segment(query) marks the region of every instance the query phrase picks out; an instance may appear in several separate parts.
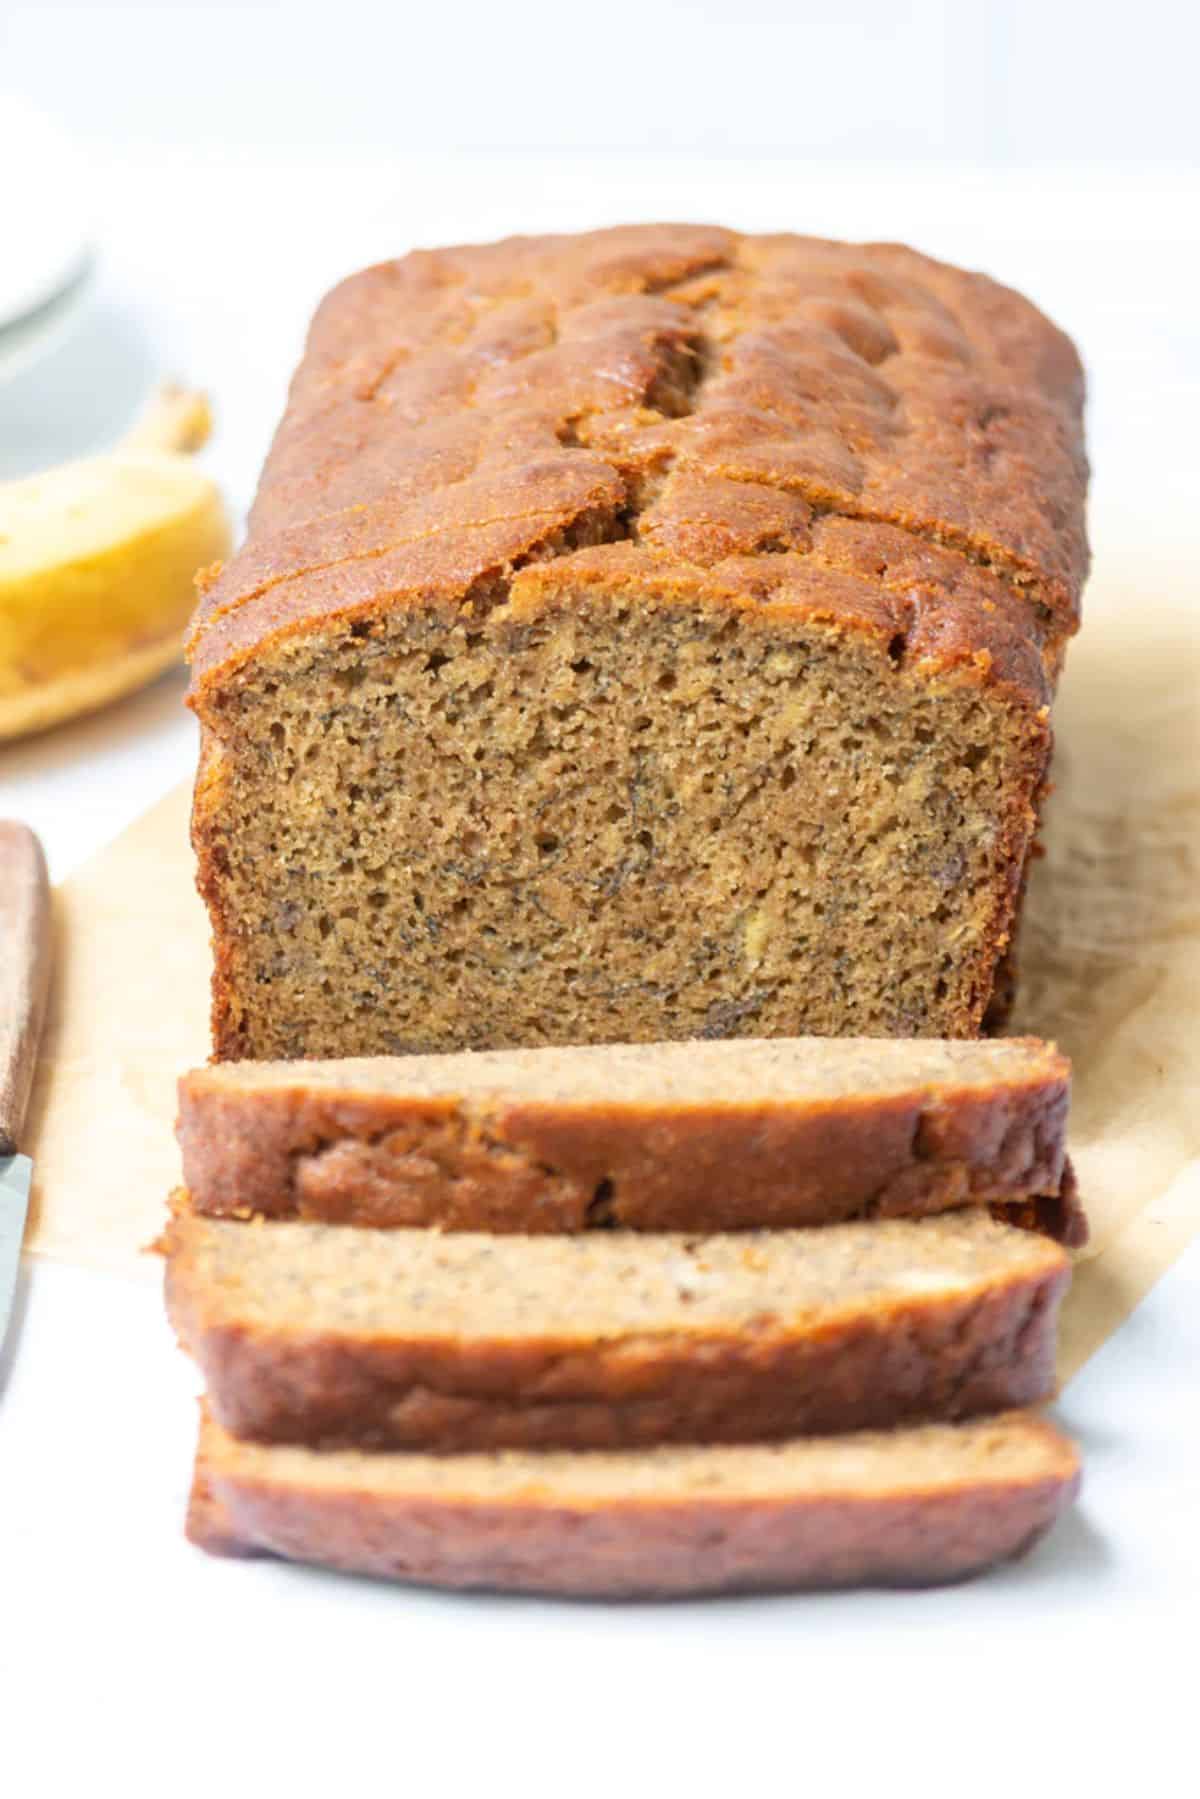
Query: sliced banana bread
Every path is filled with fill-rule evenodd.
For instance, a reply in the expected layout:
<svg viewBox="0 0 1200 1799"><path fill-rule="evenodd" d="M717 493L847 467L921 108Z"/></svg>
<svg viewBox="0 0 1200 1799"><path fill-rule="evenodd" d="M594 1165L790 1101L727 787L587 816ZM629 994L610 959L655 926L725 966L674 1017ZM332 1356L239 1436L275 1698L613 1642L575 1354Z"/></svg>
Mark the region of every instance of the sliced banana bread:
<svg viewBox="0 0 1200 1799"><path fill-rule="evenodd" d="M955 1418L1045 1400L1053 1391L1056 1318L1070 1263L1057 1244L968 1210L925 1220L842 1224L820 1230L696 1236L615 1232L529 1237L205 1219L183 1210L168 1228L167 1306L180 1339L203 1368L215 1414L235 1434L256 1439L458 1450L503 1447L601 1448L669 1441L738 1441L883 1426L910 1419Z"/></svg>
<svg viewBox="0 0 1200 1799"><path fill-rule="evenodd" d="M519 1232L574 1231L601 1224L644 1230L709 1230L806 1225L867 1216L914 1216L972 1202L1020 1204L1060 1193L1070 1065L1054 1048L1034 1040L971 1042L804 1039L541 1049L334 1062L219 1064L187 1074L178 1087L184 1180L197 1211L291 1216L357 1224Z"/></svg>
<svg viewBox="0 0 1200 1799"><path fill-rule="evenodd" d="M268 1553L349 1571L434 1586L613 1598L852 1585L923 1586L959 1580L1029 1549L1073 1499L1079 1484L1078 1462L1071 1444L1040 1417L1017 1413L977 1421L742 1447L673 1447L609 1453L518 1452L440 1457L407 1453L328 1452L237 1442L208 1415L202 1422L188 1526L192 1542L220 1554Z"/></svg>
<svg viewBox="0 0 1200 1799"><path fill-rule="evenodd" d="M647 226L417 253L355 275L322 304L259 490L246 546L203 595L193 631L191 701L204 727L193 834L215 941L213 1033L220 1058L389 1053L567 1042L797 1035L975 1036L1011 935L1050 745L1048 707L1086 572L1081 366L1070 341L1019 294L906 249L689 226Z"/></svg>

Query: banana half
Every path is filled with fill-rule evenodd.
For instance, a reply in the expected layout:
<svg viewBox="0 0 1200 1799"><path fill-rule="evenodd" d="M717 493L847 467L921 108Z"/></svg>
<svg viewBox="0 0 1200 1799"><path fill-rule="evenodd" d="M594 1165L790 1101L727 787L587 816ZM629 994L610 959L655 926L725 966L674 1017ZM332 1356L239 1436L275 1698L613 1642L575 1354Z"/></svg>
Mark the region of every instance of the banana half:
<svg viewBox="0 0 1200 1799"><path fill-rule="evenodd" d="M98 707L143 684L179 657L184 626L194 603L193 581L197 570L228 555L231 534L227 514L215 484L191 464L186 453L208 436L208 410L201 397L167 389L125 442L106 455L65 465L23 480L0 484L0 740L33 732Z"/></svg>

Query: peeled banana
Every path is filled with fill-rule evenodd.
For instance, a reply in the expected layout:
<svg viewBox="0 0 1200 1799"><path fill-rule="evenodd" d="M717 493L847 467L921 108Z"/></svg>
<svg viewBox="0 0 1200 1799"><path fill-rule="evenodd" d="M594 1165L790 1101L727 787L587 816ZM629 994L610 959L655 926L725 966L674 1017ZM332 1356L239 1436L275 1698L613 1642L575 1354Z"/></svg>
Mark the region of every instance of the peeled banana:
<svg viewBox="0 0 1200 1799"><path fill-rule="evenodd" d="M217 487L187 457L206 440L212 422L203 396L165 388L128 436L108 454L69 463L32 477L0 484L0 740L30 733L96 708L145 683L176 659L194 598L193 580L197 570L229 553L230 524Z"/></svg>

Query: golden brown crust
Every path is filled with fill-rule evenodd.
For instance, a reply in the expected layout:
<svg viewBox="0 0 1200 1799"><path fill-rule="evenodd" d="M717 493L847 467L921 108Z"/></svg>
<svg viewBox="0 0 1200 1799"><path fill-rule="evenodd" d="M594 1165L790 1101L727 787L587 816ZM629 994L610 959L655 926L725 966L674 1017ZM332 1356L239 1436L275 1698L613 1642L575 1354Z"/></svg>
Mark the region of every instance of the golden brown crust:
<svg viewBox="0 0 1200 1799"><path fill-rule="evenodd" d="M953 605L960 644L994 655L992 609L1014 593L1031 599L1023 630L1036 647L1073 629L1087 558L1082 525L1081 368L1068 340L1016 293L898 246L841 244L786 236L755 238L710 228L663 225L420 253L355 275L322 303L259 489L248 545L206 590L196 618L194 699L203 712L219 673L268 637L378 601L461 600L488 574L573 547L554 540L578 530L634 540L624 565L634 576L660 562L679 580L736 555L767 563L781 550L808 563L804 604L838 603L844 521L857 521L857 555L893 557L899 536L924 560L926 587Z"/></svg>
<svg viewBox="0 0 1200 1799"><path fill-rule="evenodd" d="M960 1580L1028 1550L1072 1501L1079 1486L1079 1462L1070 1444L1038 1417L1007 1416L992 1423L896 1432L887 1440L859 1440L874 1479L849 1479L835 1492L797 1466L793 1484L768 1495L742 1490L729 1452L711 1451L712 1477L700 1491L679 1480L678 1490L599 1498L540 1471L536 1455L522 1458L524 1492L517 1497L390 1486L376 1471L392 1457L347 1459L335 1479L315 1466L326 1458L238 1445L207 1417L202 1422L188 1532L192 1542L217 1554L271 1554L359 1573L431 1586L618 1598L872 1585L921 1586ZM942 1466L931 1473L913 1470L933 1437ZM1023 1452L1017 1466L996 1460L996 1446L1012 1449L1014 1438ZM891 1483L879 1481L879 1464L892 1470Z"/></svg>
<svg viewBox="0 0 1200 1799"><path fill-rule="evenodd" d="M354 1285L355 1272L321 1229L326 1254L309 1255L295 1225L205 1224L182 1212L167 1226L166 1296L172 1325L205 1374L210 1403L224 1427L239 1437L267 1442L429 1449L439 1453L504 1449L611 1449L670 1442L748 1442L974 1416L1044 1401L1053 1394L1056 1322L1071 1267L1061 1249L1039 1238L991 1229L971 1252L977 1262L951 1275L938 1249L921 1246L929 1227L903 1226L912 1269L865 1275L862 1291L774 1311L775 1290L786 1271L777 1235L740 1239L739 1278L763 1289L762 1309L750 1326L705 1315L667 1325L662 1308L582 1338L532 1317L508 1334L445 1326L385 1309L367 1328L358 1314L336 1322L317 1308L328 1281ZM408 1289L440 1278L461 1302L463 1276L431 1268L425 1244L395 1237L397 1304ZM298 1280L322 1289L302 1323L288 1313L288 1298ZM639 1281L637 1250L613 1243L612 1267L627 1281ZM530 1244L518 1244L531 1294L539 1290ZM278 1256L237 1258L237 1243L278 1249ZM861 1258L880 1242L874 1225L871 1244L846 1244L845 1255ZM679 1238L680 1280L705 1262L686 1255ZM549 1277L571 1279L570 1264Z"/></svg>
<svg viewBox="0 0 1200 1799"><path fill-rule="evenodd" d="M1028 1062L1018 1061L1019 1045L996 1046L993 1084L953 1077L954 1050L913 1042L909 1080L872 1087L872 1046L864 1046L860 1085L836 1096L802 1089L803 1066L778 1066L785 1047L741 1043L708 1051L716 1066L736 1056L739 1082L757 1062L763 1070L759 1097L707 1104L662 1091L665 1075L680 1068L679 1053L668 1045L646 1051L646 1089L635 1097L539 1095L521 1063L474 1058L496 1085L487 1095L455 1089L472 1070L447 1061L442 1091L430 1092L423 1067L419 1087L403 1092L403 1064L357 1064L314 1080L299 1064L285 1082L239 1064L236 1074L198 1069L179 1081L179 1128L184 1180L197 1211L219 1215L261 1214L373 1226L435 1225L442 1229L535 1232L576 1231L600 1224L643 1230L722 1230L809 1225L867 1216L916 1216L967 1203L1021 1204L1060 1192L1070 1071L1065 1057L1030 1042ZM594 1052L544 1050L537 1054L565 1085L597 1065ZM852 1083L852 1048L821 1044L814 1053L845 1067ZM620 1050L608 1057L619 1080ZM970 1046L972 1062L990 1051Z"/></svg>

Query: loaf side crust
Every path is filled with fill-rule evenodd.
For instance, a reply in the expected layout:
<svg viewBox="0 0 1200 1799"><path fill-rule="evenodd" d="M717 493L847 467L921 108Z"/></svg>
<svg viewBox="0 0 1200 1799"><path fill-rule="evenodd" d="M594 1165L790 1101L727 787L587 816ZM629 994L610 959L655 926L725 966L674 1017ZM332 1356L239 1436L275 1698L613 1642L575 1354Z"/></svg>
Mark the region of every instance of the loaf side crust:
<svg viewBox="0 0 1200 1799"><path fill-rule="evenodd" d="M465 1466L422 1490L421 1457L326 1455L237 1443L208 1416L202 1422L187 1534L195 1544L215 1554L266 1554L426 1586L619 1599L852 1586L929 1586L961 1580L1027 1551L1074 1500L1080 1479L1076 1451L1051 1425L1032 1415L1011 1415L970 1425L932 1426L851 1440L856 1461L839 1480L813 1471L827 1453L825 1444L781 1445L774 1451L693 1451L690 1467L668 1463L657 1492L645 1490L647 1458L680 1456L678 1451L640 1452L636 1458L566 1458L572 1462L616 1464L591 1493L579 1475L534 1455L513 1458L515 1480L503 1495L471 1489L477 1479ZM737 1457L776 1454L782 1470L770 1491L757 1491ZM642 1464L632 1480L629 1460Z"/></svg>

